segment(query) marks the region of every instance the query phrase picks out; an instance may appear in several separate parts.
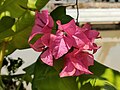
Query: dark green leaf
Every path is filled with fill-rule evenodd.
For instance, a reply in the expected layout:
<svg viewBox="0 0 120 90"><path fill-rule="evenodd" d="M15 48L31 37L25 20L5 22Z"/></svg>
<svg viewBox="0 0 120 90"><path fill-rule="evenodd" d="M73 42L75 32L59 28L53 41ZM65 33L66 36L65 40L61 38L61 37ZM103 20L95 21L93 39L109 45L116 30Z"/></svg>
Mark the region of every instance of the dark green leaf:
<svg viewBox="0 0 120 90"><path fill-rule="evenodd" d="M27 74L32 75L34 74L34 71L36 63L33 63L33 64L25 68L24 70Z"/></svg>
<svg viewBox="0 0 120 90"><path fill-rule="evenodd" d="M59 74L54 68L44 64L39 61L37 61L37 62L32 65L32 66L25 69L27 72L27 73L32 74L29 72L32 72L34 76L33 82L32 83L33 85L32 90L78 90L77 82L76 81L76 77L71 77L61 78L60 79ZM34 74L33 72L34 70Z"/></svg>
<svg viewBox="0 0 120 90"><path fill-rule="evenodd" d="M36 4L37 9L40 10L50 1L48 0L37 0L35 6Z"/></svg>
<svg viewBox="0 0 120 90"><path fill-rule="evenodd" d="M27 74L25 74L22 78L23 80L27 82L27 83L32 82L32 78L31 75Z"/></svg>
<svg viewBox="0 0 120 90"><path fill-rule="evenodd" d="M6 16L2 17L2 19L0 21L0 33L5 31L6 30L10 29L14 24L15 20L15 19L8 16Z"/></svg>
<svg viewBox="0 0 120 90"><path fill-rule="evenodd" d="M111 85L107 84L106 84L101 88L104 90L119 90L117 89Z"/></svg>
<svg viewBox="0 0 120 90"><path fill-rule="evenodd" d="M52 17L54 21L54 26L54 30L52 30L52 33L55 33L57 31L55 29L57 29L57 26L56 21L59 20L60 20L62 24L66 24L67 23L74 18L70 17L72 16L66 15L66 6L60 6L58 7L49 14L52 16Z"/></svg>
<svg viewBox="0 0 120 90"><path fill-rule="evenodd" d="M9 29L5 31L0 33L0 43L6 38L14 35L14 31L10 29Z"/></svg>
<svg viewBox="0 0 120 90"><path fill-rule="evenodd" d="M52 14L50 14L55 21L63 19L61 18L66 15L66 6L60 6L58 7L54 10L50 13Z"/></svg>
<svg viewBox="0 0 120 90"><path fill-rule="evenodd" d="M71 16L67 15L63 16L62 15L61 23L64 24L68 23L69 22L73 19Z"/></svg>

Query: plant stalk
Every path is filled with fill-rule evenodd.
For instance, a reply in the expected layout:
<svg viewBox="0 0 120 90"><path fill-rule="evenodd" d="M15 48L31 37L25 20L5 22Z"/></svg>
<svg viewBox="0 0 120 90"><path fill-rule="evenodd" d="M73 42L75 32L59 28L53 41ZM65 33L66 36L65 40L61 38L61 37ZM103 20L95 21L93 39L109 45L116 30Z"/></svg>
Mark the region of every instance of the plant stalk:
<svg viewBox="0 0 120 90"><path fill-rule="evenodd" d="M3 42L2 45L0 52L0 85L3 89L5 87L2 81L1 70L4 58L6 48L7 42Z"/></svg>
<svg viewBox="0 0 120 90"><path fill-rule="evenodd" d="M78 3L79 5L78 0L76 0L76 4L77 14L76 23L78 27L79 25L79 21L78 23L79 15L79 8Z"/></svg>

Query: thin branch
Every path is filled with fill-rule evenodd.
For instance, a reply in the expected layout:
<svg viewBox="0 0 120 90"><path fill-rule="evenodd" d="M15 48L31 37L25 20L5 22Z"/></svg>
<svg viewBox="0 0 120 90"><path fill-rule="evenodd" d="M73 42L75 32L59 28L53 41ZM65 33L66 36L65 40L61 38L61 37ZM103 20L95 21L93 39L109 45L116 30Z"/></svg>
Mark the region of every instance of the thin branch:
<svg viewBox="0 0 120 90"><path fill-rule="evenodd" d="M26 10L35 11L37 10L34 8L28 8L27 6L27 8L20 5L19 4L20 7Z"/></svg>
<svg viewBox="0 0 120 90"><path fill-rule="evenodd" d="M79 9L78 4L78 0L76 0L76 4L77 14L76 23L79 27L79 21L78 23L79 15Z"/></svg>

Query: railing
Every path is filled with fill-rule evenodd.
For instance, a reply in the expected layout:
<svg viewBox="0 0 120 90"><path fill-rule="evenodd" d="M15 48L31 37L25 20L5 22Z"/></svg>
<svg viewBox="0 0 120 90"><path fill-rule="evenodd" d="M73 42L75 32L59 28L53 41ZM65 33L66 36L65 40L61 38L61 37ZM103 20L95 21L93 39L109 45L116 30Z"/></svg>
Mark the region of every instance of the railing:
<svg viewBox="0 0 120 90"><path fill-rule="evenodd" d="M98 9L94 8L96 9L79 9L79 15L80 13L78 21L81 22L120 22L120 9L116 8L115 10L115 8L109 9ZM67 9L66 11L68 15L70 15L74 18L76 19L77 15L77 13L76 9Z"/></svg>
<svg viewBox="0 0 120 90"><path fill-rule="evenodd" d="M79 0L79 2L120 2L120 0ZM76 1L74 0L50 0L53 2L57 2L55 3L59 2L68 3L72 3Z"/></svg>

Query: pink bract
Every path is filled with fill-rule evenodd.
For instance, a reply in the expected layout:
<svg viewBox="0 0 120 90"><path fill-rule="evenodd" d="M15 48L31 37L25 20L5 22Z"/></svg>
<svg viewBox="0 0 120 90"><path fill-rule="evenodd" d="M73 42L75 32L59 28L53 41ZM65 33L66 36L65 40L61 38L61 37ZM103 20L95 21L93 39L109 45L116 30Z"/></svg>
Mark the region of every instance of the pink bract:
<svg viewBox="0 0 120 90"><path fill-rule="evenodd" d="M60 74L60 77L73 76L77 76L83 74L91 74L93 73L88 70L88 66L93 65L94 61L94 59L93 55L88 53L89 52L82 52L84 51L78 52L78 50L74 50L74 51L69 53L65 55L64 60L65 60L65 64L63 69Z"/></svg>
<svg viewBox="0 0 120 90"><path fill-rule="evenodd" d="M91 30L91 28L90 24L86 23L88 24L86 24L81 28L76 25L74 19L72 20L66 24L60 24L62 23L58 20L57 22L58 26L58 30L60 30L65 36L66 38L67 36L70 40L68 41L72 41L70 43L72 44L70 45L81 50L93 50L94 53L99 47L96 46L94 42L94 41L98 36L99 34L100 33L95 30Z"/></svg>
<svg viewBox="0 0 120 90"><path fill-rule="evenodd" d="M46 49L41 55L41 57L40 57L43 62L48 65L53 66L53 52L52 54L54 46L54 41L56 38L56 36L52 34L47 34L45 35L44 35L42 39L41 39L46 47Z"/></svg>
<svg viewBox="0 0 120 90"><path fill-rule="evenodd" d="M43 10L40 14L37 10L36 12L35 19L35 23L32 29L32 31L28 41L30 42L35 35L40 34L51 33L52 28L54 24L54 22L51 16L49 15L47 10Z"/></svg>
<svg viewBox="0 0 120 90"><path fill-rule="evenodd" d="M64 31L66 34L71 36L72 35L76 32L76 25L74 19L71 20L71 21L66 24L63 24L62 26L61 21L58 20L56 23L58 24L58 29Z"/></svg>
<svg viewBox="0 0 120 90"><path fill-rule="evenodd" d="M99 35L100 33L98 31L94 30L91 29L91 25L87 23L81 28L84 33L89 40L89 50L93 50L93 54L94 53L101 47L99 47L94 43L95 39L100 38Z"/></svg>
<svg viewBox="0 0 120 90"><path fill-rule="evenodd" d="M56 38L54 42L53 54L56 60L57 59L61 57L65 54L71 49L72 45L73 42L72 42L71 38L68 37L63 34L65 33L60 30L58 30L56 34Z"/></svg>
<svg viewBox="0 0 120 90"><path fill-rule="evenodd" d="M98 49L99 48L94 42L97 37L98 39L99 33L99 32L91 29L91 25L87 23L82 27L78 27L73 19L69 22L65 24L62 24L60 20L57 21L58 28L56 29L56 33L54 34L51 33L52 27L53 29L54 23L52 17L49 15L47 10L43 10L41 13L37 12L36 13L35 19L35 23L33 27L32 32L30 36L28 41L31 47L32 48L36 51L38 52L42 52L40 56L40 59L46 64L50 66L53 66L53 61L56 60L61 60L58 58L63 58L65 63L63 69L59 75L61 76L59 77L73 76L77 76L83 74L93 74L88 69L89 66L94 64L94 56L86 51L93 51L94 54ZM38 34L42 35L41 36L40 38L33 43L31 43L31 40Z"/></svg>

